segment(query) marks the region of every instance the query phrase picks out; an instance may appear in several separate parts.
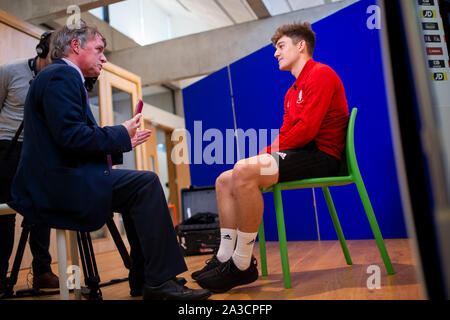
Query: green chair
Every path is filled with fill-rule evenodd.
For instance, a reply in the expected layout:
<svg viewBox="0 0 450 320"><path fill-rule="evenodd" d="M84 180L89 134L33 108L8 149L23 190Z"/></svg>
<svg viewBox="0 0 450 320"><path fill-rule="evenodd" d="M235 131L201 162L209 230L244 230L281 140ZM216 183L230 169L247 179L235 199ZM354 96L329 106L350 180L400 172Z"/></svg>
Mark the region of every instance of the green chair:
<svg viewBox="0 0 450 320"><path fill-rule="evenodd" d="M276 184L271 187L262 189L262 193L273 192L274 196L275 207L281 257L284 285L285 288L291 288L291 283L286 238L281 190L321 187L323 191L332 220L344 254L347 264L352 266L352 261L349 252L328 187L333 186L340 186L355 183L372 230L381 255L388 273L389 274L395 274L388 254L375 216L359 170L356 158L354 144L354 129L357 110L355 107L351 113L347 131L345 157L347 170L344 176L316 178L285 182ZM262 276L268 276L267 267L264 228L264 223L262 220L258 234L259 238Z"/></svg>

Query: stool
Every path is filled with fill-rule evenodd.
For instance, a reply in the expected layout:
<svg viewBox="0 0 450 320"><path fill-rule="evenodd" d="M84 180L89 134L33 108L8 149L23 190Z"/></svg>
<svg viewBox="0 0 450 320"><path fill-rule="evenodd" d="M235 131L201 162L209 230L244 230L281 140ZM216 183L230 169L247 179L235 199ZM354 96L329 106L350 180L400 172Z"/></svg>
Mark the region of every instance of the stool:
<svg viewBox="0 0 450 320"><path fill-rule="evenodd" d="M67 273L67 254L66 249L67 245L66 234L66 230L56 229L58 263L60 300L69 300L69 289L67 283L68 278ZM11 291L16 283L27 239L30 231L28 226L24 226L22 232L18 248L16 254L11 274L9 286ZM72 265L75 265L79 267L79 258L77 248L77 240L75 231L69 231L69 247ZM6 204L0 204L0 215L16 214L17 212ZM81 291L79 287L74 289L75 297L77 299L81 299Z"/></svg>

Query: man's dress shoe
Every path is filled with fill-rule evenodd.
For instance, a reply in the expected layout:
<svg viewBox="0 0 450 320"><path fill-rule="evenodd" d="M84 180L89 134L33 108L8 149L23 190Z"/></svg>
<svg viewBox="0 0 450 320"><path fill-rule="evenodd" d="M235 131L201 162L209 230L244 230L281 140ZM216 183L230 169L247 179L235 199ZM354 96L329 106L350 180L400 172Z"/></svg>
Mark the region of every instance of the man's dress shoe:
<svg viewBox="0 0 450 320"><path fill-rule="evenodd" d="M208 298L211 294L209 290L203 289L191 289L185 286L181 282L176 279L172 279L165 282L159 286L153 287L144 284L143 293L143 299L146 300L204 300Z"/></svg>
<svg viewBox="0 0 450 320"><path fill-rule="evenodd" d="M144 295L143 294L143 282L145 281L143 281L137 284L130 285L130 294L132 297L136 297ZM175 280L182 285L186 284L187 282L187 280L183 277L177 277L173 280Z"/></svg>

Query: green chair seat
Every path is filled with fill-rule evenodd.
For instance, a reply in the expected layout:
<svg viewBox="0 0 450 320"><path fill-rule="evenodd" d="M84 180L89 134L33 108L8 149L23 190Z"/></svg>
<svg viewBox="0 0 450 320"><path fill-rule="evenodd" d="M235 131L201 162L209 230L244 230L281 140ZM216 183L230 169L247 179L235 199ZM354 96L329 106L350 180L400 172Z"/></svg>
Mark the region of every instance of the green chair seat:
<svg viewBox="0 0 450 320"><path fill-rule="evenodd" d="M326 186L336 186L347 185L353 183L352 177L348 176L344 176L340 177L333 177L315 178L292 181L277 184L281 187L281 190L287 190L308 188L312 188ZM262 193L273 192L273 186L271 187L261 189Z"/></svg>
<svg viewBox="0 0 450 320"><path fill-rule="evenodd" d="M365 187L358 166L354 146L354 129L357 109L353 107L350 117L347 132L344 165L345 175L339 176L307 179L278 183L271 187L261 189L262 193L273 192L274 197L277 225L283 274L284 288L291 288L291 282L287 249L287 246L281 190L286 190L321 187L339 240L347 263L348 265L352 265L352 261L328 187L335 186L340 186L355 183L373 233L388 274L395 274L387 251ZM258 234L260 246L261 266L263 276L268 276L267 267L264 228L264 223L262 220Z"/></svg>

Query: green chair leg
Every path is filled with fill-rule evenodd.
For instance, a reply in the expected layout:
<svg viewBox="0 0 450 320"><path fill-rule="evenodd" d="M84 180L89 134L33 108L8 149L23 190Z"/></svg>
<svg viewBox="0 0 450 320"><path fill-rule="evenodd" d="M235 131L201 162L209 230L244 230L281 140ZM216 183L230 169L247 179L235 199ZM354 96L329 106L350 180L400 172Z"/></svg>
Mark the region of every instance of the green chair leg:
<svg viewBox="0 0 450 320"><path fill-rule="evenodd" d="M375 216L373 210L371 203L364 185L362 178L360 177L355 179L355 183L363 205L373 233L388 274L393 275L395 272L390 259L382 236Z"/></svg>
<svg viewBox="0 0 450 320"><path fill-rule="evenodd" d="M283 207L282 200L281 191L281 187L278 185L274 185L273 190L274 199L278 232L280 249L281 258L283 274L284 286L286 289L291 287L291 280L290 275L288 255L287 248L287 244L285 228Z"/></svg>
<svg viewBox="0 0 450 320"><path fill-rule="evenodd" d="M268 274L267 265L266 252L265 239L264 226L264 222L262 219L260 226L258 236L260 254L261 268L262 276L267 276Z"/></svg>
<svg viewBox="0 0 450 320"><path fill-rule="evenodd" d="M345 257L346 261L348 265L352 265L352 261L350 255L344 236L343 232L341 228L331 195L329 189L325 185L322 189L332 220L339 240Z"/></svg>

